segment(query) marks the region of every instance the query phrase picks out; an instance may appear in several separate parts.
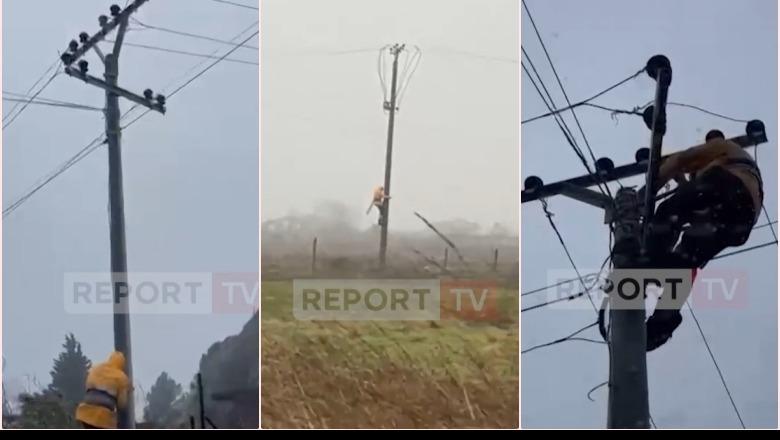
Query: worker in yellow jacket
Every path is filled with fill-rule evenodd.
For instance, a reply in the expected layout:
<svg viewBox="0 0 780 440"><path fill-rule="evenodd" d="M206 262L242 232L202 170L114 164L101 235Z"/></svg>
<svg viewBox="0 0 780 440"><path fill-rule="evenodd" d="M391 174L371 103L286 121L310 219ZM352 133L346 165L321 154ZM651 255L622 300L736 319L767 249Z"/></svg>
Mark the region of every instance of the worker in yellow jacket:
<svg viewBox="0 0 780 440"><path fill-rule="evenodd" d="M707 134L705 143L668 156L660 166L656 190L660 188L670 180L683 173L688 174L691 178L689 182L682 182L671 196L660 204L655 212L652 228L653 233L648 252L652 262L650 266L658 268L694 269L694 274L727 247L741 246L747 241L762 209L764 196L762 177L756 161L738 144L726 139L720 130L712 130ZM647 347L650 352L665 343L682 321L680 309L691 292L684 292L674 307L658 309L647 319Z"/></svg>
<svg viewBox="0 0 780 440"><path fill-rule="evenodd" d="M370 213L371 209L375 207L379 213L379 217L378 224L382 226L383 220L383 215L384 203L386 199L390 199L390 196L385 193L383 186L378 186L374 188L372 195L372 201L368 208L366 212L367 216Z"/></svg>
<svg viewBox="0 0 780 440"><path fill-rule="evenodd" d="M130 386L129 380L124 371L126 361L123 353L114 351L109 357L107 361L91 368L87 376L85 396L76 411L76 419L86 428L108 429L117 427L117 410L125 407L127 403L128 393Z"/></svg>

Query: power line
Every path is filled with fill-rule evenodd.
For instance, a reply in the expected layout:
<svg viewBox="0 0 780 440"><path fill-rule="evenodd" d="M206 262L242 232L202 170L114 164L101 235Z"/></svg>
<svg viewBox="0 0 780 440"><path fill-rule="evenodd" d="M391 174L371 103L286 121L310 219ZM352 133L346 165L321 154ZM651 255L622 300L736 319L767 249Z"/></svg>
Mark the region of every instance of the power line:
<svg viewBox="0 0 780 440"><path fill-rule="evenodd" d="M168 88L182 78L186 77L206 63L206 59L192 66L182 74L178 76L166 84L162 89L163 93L167 93ZM247 27L234 36L230 41L232 45L236 45L235 41L259 24L259 21L255 21ZM149 111L148 109L122 128L128 127L147 114ZM140 106L135 103L126 113L123 118ZM219 49L212 51L210 55L214 55L218 53Z"/></svg>
<svg viewBox="0 0 780 440"><path fill-rule="evenodd" d="M569 106L559 109L554 112L551 112L521 121L521 124L532 122L544 118L581 106L585 105L591 101L600 97L612 90L639 76L644 70L643 68L636 73L616 83L596 94L586 99Z"/></svg>
<svg viewBox="0 0 780 440"><path fill-rule="evenodd" d="M549 210L546 201L542 198L542 206L549 223L551 226L563 248L566 255L580 282L583 289L587 292L587 296L595 312L598 313L598 309L588 291L589 290L582 278L582 277L577 268L561 234L552 218L553 214Z"/></svg>
<svg viewBox="0 0 780 440"><path fill-rule="evenodd" d="M35 186L24 195L18 199L8 207L3 210L3 218L10 214L24 203L33 195L61 174L96 150L100 146L104 144L105 140L102 133L83 148ZM259 29L245 40L238 44L219 59L202 70L183 84L170 93L168 99L172 97L195 80L213 67L223 59L236 50L247 41L258 34ZM147 110L122 128L126 128L145 116L149 112ZM137 107L133 107L124 114L121 119L123 119ZM243 30L239 35L241 35L247 31ZM100 140L102 141L96 144Z"/></svg>
<svg viewBox="0 0 780 440"><path fill-rule="evenodd" d="M733 408L736 414L742 428L745 429L746 427L725 380L724 376L712 351L705 335L695 314L693 309L687 301L688 308L701 335L708 352L712 360Z"/></svg>
<svg viewBox="0 0 780 440"><path fill-rule="evenodd" d="M127 42L124 42L123 45L157 51L177 54L196 57L214 59L218 59L219 57L206 54L173 49L150 45ZM259 62L247 60L230 58L225 58L222 60L229 62L259 66ZM106 39L107 42L113 42L112 40Z"/></svg>
<svg viewBox="0 0 780 440"><path fill-rule="evenodd" d="M582 338L572 339L577 335L588 329L597 325L599 323L595 322L584 327L564 337L547 343L541 344L536 345L529 348L521 351L521 354L525 354L538 349L542 348L547 347L561 343L572 340L577 340L598 343L605 343L602 341L591 340L586 338Z"/></svg>
<svg viewBox="0 0 780 440"><path fill-rule="evenodd" d="M175 95L181 90L186 87L198 78L204 74L219 63L224 60L231 54L241 47L245 43L259 34L259 29L251 35L231 49L212 63L183 84L170 93L168 97L172 97Z"/></svg>
<svg viewBox="0 0 780 440"><path fill-rule="evenodd" d="M540 308L552 304L556 303L575 299L583 296L591 291L599 281L600 277L603 272L606 265L611 259L611 255L608 255L602 264L600 268L599 272L593 273L598 276L587 288L587 290L583 290L575 294L567 296L568 297L558 298L542 303L533 305L520 310L524 312ZM575 279L569 281L577 281L576 277ZM560 285L561 283L556 284Z"/></svg>
<svg viewBox="0 0 780 440"><path fill-rule="evenodd" d="M466 51L439 46L430 49L431 51L436 52L440 52L454 54L481 60L501 62L515 64L519 63L517 59L497 56L487 55Z"/></svg>
<svg viewBox="0 0 780 440"><path fill-rule="evenodd" d="M544 42L538 28L526 3L525 0L521 2L532 24L532 26L545 54L553 73L568 105L588 150L594 163L597 161L597 160L588 140L583 128L573 108L571 108L571 102L567 94ZM609 187L605 183L605 188L609 196L611 197L611 193Z"/></svg>
<svg viewBox="0 0 780 440"><path fill-rule="evenodd" d="M778 239L770 218L765 206L762 200L762 204L761 208L768 222L768 226L769 226L775 241L777 243ZM756 143L754 151L754 159L756 163L756 167L758 167L758 146ZM761 182L757 183L761 184Z"/></svg>
<svg viewBox="0 0 780 440"><path fill-rule="evenodd" d="M54 99L46 97L39 96L34 98L36 101L43 102L62 104L71 104L82 105L80 104L67 101ZM13 92L4 90L2 95L9 95L9 97L13 97L24 100L28 100L33 97L26 94Z"/></svg>
<svg viewBox="0 0 780 440"><path fill-rule="evenodd" d="M552 284L537 288L521 293L521 297L545 291L555 287L570 283L579 279L577 278L572 278ZM717 256L712 260L727 257L732 255L774 244L776 242L770 242L764 244L739 250L734 253L728 253ZM754 227L753 230L761 229L778 223L778 219L767 223L765 223ZM599 275L602 272L595 272L584 275L585 278L595 275Z"/></svg>
<svg viewBox="0 0 780 440"><path fill-rule="evenodd" d="M727 120L740 123L745 123L750 122L747 120L737 119L714 112L701 107L689 104L676 102L668 102L666 106L675 106L693 109L707 114L721 118ZM645 107L649 105L648 103Z"/></svg>
<svg viewBox="0 0 780 440"><path fill-rule="evenodd" d="M60 64L60 60L58 56L54 61L41 75L35 82L26 92L26 94L31 93L34 88L54 69ZM8 116L3 117L3 122L13 113L18 106L16 103L9 112Z"/></svg>
<svg viewBox="0 0 780 440"><path fill-rule="evenodd" d="M585 168L588 174L597 176L598 180L597 185L601 193L605 196L609 194L609 187L605 190L601 185L607 186L600 174L594 174L590 167L587 160L563 117L556 112L555 104L553 99L533 62L523 46L521 44L521 50L535 74L542 88L548 97L546 99L544 95L526 66L526 64L521 62L521 66L545 105L553 115L557 125L564 135L567 142L573 150ZM546 102L549 98L550 103Z"/></svg>
<svg viewBox="0 0 780 440"><path fill-rule="evenodd" d="M521 297L540 292L565 284L578 280L578 278L573 278L557 282L557 283L538 288L521 293ZM587 277L600 274L599 272L593 272L584 276Z"/></svg>
<svg viewBox="0 0 780 440"><path fill-rule="evenodd" d="M142 27L148 29L155 30L172 34L189 37L204 40L223 44L232 46L236 43L220 39L199 34L181 31L159 26L149 25L131 17L132 21ZM251 45L244 45L243 48L250 49L259 50L259 47Z"/></svg>
<svg viewBox="0 0 780 440"><path fill-rule="evenodd" d="M259 29L229 51L224 54L215 61L170 93L168 97L169 99L176 95L180 91L201 76L220 62L226 59L226 57L238 49L245 43L259 34ZM146 111L122 127L122 130L132 125L151 111L149 108Z"/></svg>
<svg viewBox="0 0 780 440"><path fill-rule="evenodd" d="M255 10L259 10L259 8L257 7L252 6L234 2L225 0L211 0L218 3L226 4L238 7L250 9Z"/></svg>
<svg viewBox="0 0 780 440"><path fill-rule="evenodd" d="M24 104L20 110L3 125L3 129L5 129L19 117L29 105L31 101L37 97L59 74L59 70L57 70L44 84L36 93L32 95L30 99Z"/></svg>
<svg viewBox="0 0 780 440"><path fill-rule="evenodd" d="M570 295L566 297L559 298L524 308L521 309L521 312L526 312L560 302L573 300L577 298L581 297L586 294L585 289L575 294Z"/></svg>
<svg viewBox="0 0 780 440"><path fill-rule="evenodd" d="M775 240L769 242L758 245L745 248L724 254L718 255L710 260L714 260L724 258L743 253L762 248L768 246L773 245L779 242Z"/></svg>
<svg viewBox="0 0 780 440"><path fill-rule="evenodd" d="M550 112L554 114L556 122L559 127L563 132L568 142L583 163L586 164L586 167L590 173L589 165L587 165L587 160L581 150L573 134L569 128L564 118L557 113L556 105L550 93L536 68L534 63L530 56L521 44L522 55L525 56L539 83L539 87L533 78L524 63L521 62L521 66L539 95ZM539 89L540 85L545 94Z"/></svg>
<svg viewBox="0 0 780 440"><path fill-rule="evenodd" d="M102 112L103 109L95 107L80 104L70 103L62 103L50 102L42 100L24 99L7 97L3 97L3 101L6 101L18 103L24 103L42 105L74 109L94 111Z"/></svg>
<svg viewBox="0 0 780 440"><path fill-rule="evenodd" d="M101 135L88 144L72 157L65 162L52 172L37 183L23 196L18 199L8 207L3 210L3 218L9 215L45 186L57 177L84 158L98 147L106 142ZM101 141L100 144L96 142Z"/></svg>

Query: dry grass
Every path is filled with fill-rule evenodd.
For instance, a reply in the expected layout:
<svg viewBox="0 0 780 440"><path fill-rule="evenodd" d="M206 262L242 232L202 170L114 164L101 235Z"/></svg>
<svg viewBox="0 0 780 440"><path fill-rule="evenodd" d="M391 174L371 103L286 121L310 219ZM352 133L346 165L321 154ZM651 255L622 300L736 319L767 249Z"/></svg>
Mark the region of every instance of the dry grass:
<svg viewBox="0 0 780 440"><path fill-rule="evenodd" d="M485 324L467 324L457 321L409 322L304 322L292 320L290 316L290 283L269 283L263 282L263 314L261 324L262 352L262 427L267 428L463 428L471 427L516 428L518 424L518 341L517 322L502 322L501 327ZM508 310L515 315L517 291L513 290L515 305Z"/></svg>

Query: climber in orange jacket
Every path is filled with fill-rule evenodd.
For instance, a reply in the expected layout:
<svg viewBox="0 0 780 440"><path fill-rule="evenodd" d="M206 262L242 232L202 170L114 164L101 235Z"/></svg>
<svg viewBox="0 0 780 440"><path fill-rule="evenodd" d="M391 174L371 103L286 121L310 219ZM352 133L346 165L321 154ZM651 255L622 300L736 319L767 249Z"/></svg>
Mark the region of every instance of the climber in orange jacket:
<svg viewBox="0 0 780 440"><path fill-rule="evenodd" d="M671 155L661 164L656 189L683 173L690 175L690 182L682 181L673 195L659 205L653 218L653 235L648 251L653 267L662 268L693 269L692 276L726 247L740 246L747 241L761 211L764 197L761 173L755 160L739 145L726 139L720 130L712 130L706 135L706 143ZM687 298L690 292L683 292L682 300L677 302L677 307L658 309L647 320L647 342L649 351L654 350L665 343L683 320L679 309Z"/></svg>
<svg viewBox="0 0 780 440"><path fill-rule="evenodd" d="M385 194L384 187L382 186L378 186L374 188L372 196L372 201L367 210L365 214L369 214L372 208L372 207L376 207L379 212L379 220L378 224L381 225L383 221L383 211L384 203L385 199L390 199L389 195Z"/></svg>
<svg viewBox="0 0 780 440"><path fill-rule="evenodd" d="M123 353L114 351L109 357L107 361L91 368L88 374L86 382L86 393L76 411L76 419L86 428L108 429L117 427L117 410L125 407L127 403L128 393L130 386L129 380L124 371L126 362Z"/></svg>

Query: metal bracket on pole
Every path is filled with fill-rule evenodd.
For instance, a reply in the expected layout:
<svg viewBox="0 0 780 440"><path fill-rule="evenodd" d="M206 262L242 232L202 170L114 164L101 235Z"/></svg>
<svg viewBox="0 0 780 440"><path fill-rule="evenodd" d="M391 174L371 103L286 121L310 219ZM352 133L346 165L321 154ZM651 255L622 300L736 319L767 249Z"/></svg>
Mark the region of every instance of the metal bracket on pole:
<svg viewBox="0 0 780 440"><path fill-rule="evenodd" d="M561 194L564 187L568 184L586 188L596 185L602 181L606 183L622 179L645 174L648 169L649 149L641 148L636 151L635 157L636 162L616 167L602 172L601 179L592 174L587 174L562 181L546 184L538 176L529 176L525 181L524 188L521 193L521 204ZM746 134L730 138L729 140L739 145L743 148L747 148L768 142L763 122L759 120L752 120L746 124ZM661 156L662 162L671 155Z"/></svg>
<svg viewBox="0 0 780 440"><path fill-rule="evenodd" d="M135 94L117 86L112 86L105 81L96 77L92 76L72 67L66 67L64 70L66 74L81 80L91 85L98 87L116 94L138 104L146 107L150 109L164 114L166 111L165 105L157 101L148 100L141 96Z"/></svg>
<svg viewBox="0 0 780 440"><path fill-rule="evenodd" d="M590 189L564 182L562 186L560 194L567 197L590 205L604 210L605 214L604 224L608 224L612 223L614 216L612 199L606 195Z"/></svg>

